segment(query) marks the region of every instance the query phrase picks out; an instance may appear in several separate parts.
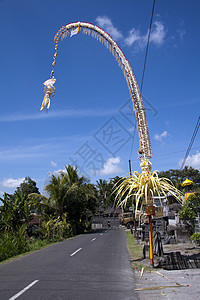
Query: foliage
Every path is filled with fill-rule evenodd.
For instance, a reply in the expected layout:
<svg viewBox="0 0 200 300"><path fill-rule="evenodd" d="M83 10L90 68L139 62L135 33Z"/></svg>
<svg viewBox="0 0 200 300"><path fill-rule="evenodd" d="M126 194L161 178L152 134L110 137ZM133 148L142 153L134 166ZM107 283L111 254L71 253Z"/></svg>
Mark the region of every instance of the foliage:
<svg viewBox="0 0 200 300"><path fill-rule="evenodd" d="M198 210L200 207L200 192L196 192L195 194L190 195L183 205L180 211L179 210L179 215L181 219L189 222L192 227L194 226L194 220L197 215Z"/></svg>
<svg viewBox="0 0 200 300"><path fill-rule="evenodd" d="M77 168L68 165L65 172L60 172L57 176L53 175L45 189L47 193L48 198L40 194L35 182L30 177L26 177L23 183L18 187L13 195L5 194L1 200L3 204L0 209L0 240L1 254L0 259L3 260L34 248L35 240L32 236L29 240L26 232L27 226L30 226L29 220L36 214L42 221L41 226L36 229L33 233L38 233L39 237L42 238L41 243L47 239L47 242L58 241L83 231L85 228L89 229L91 216L95 213L97 204L96 191L95 186L89 183L83 176L79 178ZM36 239L38 245L40 239Z"/></svg>
<svg viewBox="0 0 200 300"><path fill-rule="evenodd" d="M6 233L0 235L0 247L1 251L0 252L0 262L24 253L40 249L49 245L53 242L58 242L62 240L63 239L55 239L55 238L51 241L50 241L46 239L34 238L35 237L28 238L25 234L22 239L15 233L10 233L6 232Z"/></svg>
<svg viewBox="0 0 200 300"><path fill-rule="evenodd" d="M191 205L184 204L180 211L179 210L179 215L182 220L193 220L196 216L196 212L192 210L193 209L189 206Z"/></svg>
<svg viewBox="0 0 200 300"><path fill-rule="evenodd" d="M84 230L87 223L88 228L88 221L91 216L95 213L96 207L96 190L92 184L87 183L87 180L83 176L79 177L77 172L77 168L73 168L71 165L65 166L66 172L60 172L58 176L52 175L48 185L45 188L49 198L34 193L29 195L32 204L33 204L37 207L37 211L41 213L45 221L49 223L49 217L53 220L59 217L62 222L64 219L64 214L67 213L67 221L71 224L74 234L76 234Z"/></svg>
<svg viewBox="0 0 200 300"><path fill-rule="evenodd" d="M36 185L36 182L34 181L29 177L25 177L24 181L21 183L19 187L17 187L16 193L21 192L22 192L25 198L27 198L29 194L33 193L37 193L40 194L39 191L39 190Z"/></svg>
<svg viewBox="0 0 200 300"><path fill-rule="evenodd" d="M199 245L200 245L200 233L195 232L195 234L194 232L190 238L191 240L195 242Z"/></svg>
<svg viewBox="0 0 200 300"><path fill-rule="evenodd" d="M48 194L52 209L53 207L56 212L57 210L57 214L62 218L64 203L66 195L68 191L67 185L65 180L65 176L58 176L52 175L50 182L45 188L45 190Z"/></svg>
<svg viewBox="0 0 200 300"><path fill-rule="evenodd" d="M109 194L108 182L105 180L99 179L97 182L96 186L98 190L97 194L98 196L98 198L99 206L104 207L108 206L107 205Z"/></svg>
<svg viewBox="0 0 200 300"><path fill-rule="evenodd" d="M7 232L5 233L0 235L0 250L1 248L0 255L0 262L9 258L25 252L29 250L28 244L27 242L27 238L25 234L26 226L22 225L17 232Z"/></svg>
<svg viewBox="0 0 200 300"><path fill-rule="evenodd" d="M36 185L35 181L31 180L31 178L30 177L26 177L24 181L22 182L13 195L7 194L9 193L4 193L4 197L0 199L3 203L0 209L1 215L0 226L0 230L7 231L18 231L22 224L28 224L28 222L31 216L31 213L33 209L33 207L29 201L28 195L32 192L39 193L39 191Z"/></svg>
<svg viewBox="0 0 200 300"><path fill-rule="evenodd" d="M95 213L96 209L96 200L95 191L93 187L87 184L79 186L77 188L70 191L69 192L65 200L64 206L64 210L67 212L69 221L73 227L74 229L74 233L76 234L83 231L85 227L85 222Z"/></svg>
<svg viewBox="0 0 200 300"><path fill-rule="evenodd" d="M33 237L30 237L28 241L29 251L32 251L40 249L49 245L50 244L51 244L48 240L44 239L37 238Z"/></svg>
<svg viewBox="0 0 200 300"><path fill-rule="evenodd" d="M105 180L99 179L96 183L97 192L98 200L99 207L101 207L105 208L109 206L114 206L115 204L115 197L114 188L117 183L120 179L121 178L117 176L113 178L109 180L109 182Z"/></svg>
<svg viewBox="0 0 200 300"><path fill-rule="evenodd" d="M137 242L135 238L133 236L130 231L127 231L126 234L127 240L127 244L131 259L132 267L135 270L140 270L143 268L145 268L146 271L150 269L149 268L141 263L141 262L143 259L143 247L141 244L137 244Z"/></svg>
<svg viewBox="0 0 200 300"><path fill-rule="evenodd" d="M200 179L200 171L191 167L185 166L186 167L182 170L176 169L171 169L167 171L165 171L159 172L159 177L164 177L170 179L173 183L179 190L183 190L182 184L185 179L187 178L193 181L194 183L194 188L196 191L199 187Z"/></svg>
<svg viewBox="0 0 200 300"><path fill-rule="evenodd" d="M17 231L22 224L28 222L30 214L30 206L27 200L22 191L18 190L19 191L16 191L14 195L10 195L6 193L5 193L3 198L0 200L4 203L1 207L1 213L2 217L0 230Z"/></svg>
<svg viewBox="0 0 200 300"><path fill-rule="evenodd" d="M45 221L42 222L41 228L40 230L43 236L43 238L48 240L49 241L53 241L61 239L63 239L70 236L72 232L71 228L70 223L67 222L67 215L65 214L64 213L62 221L59 217L55 219L49 218L49 220Z"/></svg>

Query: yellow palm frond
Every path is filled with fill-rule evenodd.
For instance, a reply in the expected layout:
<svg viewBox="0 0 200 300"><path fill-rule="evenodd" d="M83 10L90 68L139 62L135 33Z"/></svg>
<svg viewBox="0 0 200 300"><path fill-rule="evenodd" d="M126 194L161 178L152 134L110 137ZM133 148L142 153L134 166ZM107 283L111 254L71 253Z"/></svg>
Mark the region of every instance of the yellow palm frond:
<svg viewBox="0 0 200 300"><path fill-rule="evenodd" d="M131 175L129 174L124 177L116 186L115 190L116 194L117 206L126 206L127 202L130 198L134 199L135 205L135 213L140 208L140 213L144 205L148 205L152 200L154 196L158 196L160 199L162 195L167 199L168 194L172 195L178 202L182 203L182 198L183 194L177 189L169 179L165 178L159 178L158 171L151 172L151 164L147 159L141 163L142 172L140 173L136 171Z"/></svg>

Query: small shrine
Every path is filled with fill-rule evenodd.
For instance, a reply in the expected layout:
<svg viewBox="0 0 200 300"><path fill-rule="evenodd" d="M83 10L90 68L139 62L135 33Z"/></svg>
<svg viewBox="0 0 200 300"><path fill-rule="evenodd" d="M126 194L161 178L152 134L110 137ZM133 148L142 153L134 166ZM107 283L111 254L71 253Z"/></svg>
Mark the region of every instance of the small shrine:
<svg viewBox="0 0 200 300"><path fill-rule="evenodd" d="M192 181L188 179L186 179L182 184L182 185L185 189L185 201L187 200L190 195L195 194L193 190L193 181Z"/></svg>

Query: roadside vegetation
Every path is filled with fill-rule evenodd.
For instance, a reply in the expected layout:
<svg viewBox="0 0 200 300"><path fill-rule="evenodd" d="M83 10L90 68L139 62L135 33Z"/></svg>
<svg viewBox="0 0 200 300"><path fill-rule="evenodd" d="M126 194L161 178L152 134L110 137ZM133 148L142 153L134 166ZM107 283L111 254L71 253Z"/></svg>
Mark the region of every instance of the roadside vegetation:
<svg viewBox="0 0 200 300"><path fill-rule="evenodd" d="M185 168L181 170L179 169L171 169L167 171L165 171L159 172L159 177L164 177L169 179L172 181L176 188L180 189L179 190L184 192L184 188L182 186L183 181L187 178L193 181L193 187L195 191L200 191L200 171L191 167L185 166Z"/></svg>
<svg viewBox="0 0 200 300"><path fill-rule="evenodd" d="M174 184L179 189L184 192L184 187L182 187L182 185L183 181L187 178L193 181L193 191L192 189L193 194L191 194L183 204L179 212L179 216L186 226L187 229L190 234L190 239L196 243L198 245L200 245L200 234L199 232L195 232L195 221L200 211L200 171L191 167L186 167L182 170L171 170L158 173L160 174L158 175L163 176L169 178Z"/></svg>
<svg viewBox="0 0 200 300"><path fill-rule="evenodd" d="M182 170L174 170L172 169L168 171L159 172L159 177L164 177L170 179L173 183L180 191L184 192L184 188L182 186L183 181L187 178L193 181L193 190L194 194L190 195L186 201L183 204L179 212L180 219L182 219L187 228L191 235L190 239L200 246L200 233L195 232L195 220L197 216L200 211L200 171L187 166ZM131 233L132 232L127 231L127 243L131 258L132 265L133 269L137 270L141 270L143 267L147 271L151 271L151 269L141 263L143 259L143 246L138 244L136 240Z"/></svg>
<svg viewBox="0 0 200 300"><path fill-rule="evenodd" d="M96 184L92 184L83 176L78 176L78 169L68 165L65 170L56 175L52 174L44 190L45 196L40 194L35 182L30 177L26 177L24 181L16 190L13 194L5 193L1 200L2 204L0 208L0 262L26 252L35 250L49 244L61 241L65 239L87 231L91 229L91 217L95 214L99 207L105 208L109 205L113 206L114 200L113 187L118 178L114 178L109 181L99 179Z"/></svg>
<svg viewBox="0 0 200 300"><path fill-rule="evenodd" d="M142 266L143 267L145 266L141 264L141 261L143 258L142 254L143 250L143 246L137 243L136 239L134 238L130 231L126 231L127 240L127 244L131 259L132 266L134 270L141 270Z"/></svg>
<svg viewBox="0 0 200 300"><path fill-rule="evenodd" d="M127 246L130 254L132 267L134 271L142 271L142 269L146 271L151 272L152 270L153 269L149 267L143 264L142 265L143 255L143 245L139 244L137 244L136 238L134 238L130 231L126 231L127 242Z"/></svg>
<svg viewBox="0 0 200 300"><path fill-rule="evenodd" d="M58 242L91 229L91 220L93 215L97 212L99 208L105 209L109 206L115 205L115 194L113 191L121 178L117 177L111 178L109 181L100 179L95 184L91 184L84 176L78 176L78 170L70 165L66 165L64 171L54 174L50 176L44 190L44 195L41 195L35 181L28 177L20 185L13 194L4 193L3 197L0 200L2 203L0 207L0 262L25 252L32 251L53 243ZM186 177L190 178L194 183L194 187L196 194L200 190L199 186L200 178L200 172L192 168L185 167L182 171L178 170L171 170L159 173L159 176L167 177L172 180L175 186L181 189L181 184ZM192 228L200 203L199 196L191 201L187 201L183 207L180 215ZM142 257L142 246L138 245L131 234L127 232L127 236L129 248L133 262L133 268L140 269L140 261ZM197 243L200 239L199 235L194 235L193 238ZM127 208L132 205L131 198L129 203L127 203Z"/></svg>

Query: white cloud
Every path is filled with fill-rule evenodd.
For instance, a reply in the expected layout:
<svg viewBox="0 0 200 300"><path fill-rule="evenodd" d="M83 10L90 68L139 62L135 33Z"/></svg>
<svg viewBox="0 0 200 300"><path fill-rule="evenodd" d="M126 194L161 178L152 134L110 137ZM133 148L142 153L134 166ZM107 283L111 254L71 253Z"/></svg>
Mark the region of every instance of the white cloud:
<svg viewBox="0 0 200 300"><path fill-rule="evenodd" d="M107 159L103 166L103 169L99 171L99 174L102 175L109 175L121 173L123 171L121 167L119 166L121 159L120 161L120 157L112 157L108 159Z"/></svg>
<svg viewBox="0 0 200 300"><path fill-rule="evenodd" d="M19 178L15 179L11 178L7 178L5 179L0 183L2 187L9 188L16 188L26 179L24 178Z"/></svg>
<svg viewBox="0 0 200 300"><path fill-rule="evenodd" d="M98 16L96 19L97 24L111 35L114 40L124 39L125 43L129 46L135 45L133 46L138 49L142 49L146 46L148 37L148 31L144 34L141 33L139 29L133 28L129 31L128 36L129 37L124 38L123 34L113 25L112 21L109 17L105 16ZM152 26L151 34L150 38L150 42L155 44L155 45L159 46L163 44L166 33L165 27L161 21L155 21Z"/></svg>
<svg viewBox="0 0 200 300"><path fill-rule="evenodd" d="M164 139L168 136L169 136L169 133L165 130L164 132L159 135L160 134L155 134L154 137L154 139L158 141L162 141Z"/></svg>
<svg viewBox="0 0 200 300"><path fill-rule="evenodd" d="M116 110L112 109L111 110L97 109L62 109L64 110L53 111L49 111L51 112L47 114L45 113L25 114L19 114L17 113L8 115L0 116L0 122L14 122L18 121L37 120L42 119L59 118L63 117L63 118L67 117L74 118L95 117L99 117L109 115L116 113Z"/></svg>
<svg viewBox="0 0 200 300"><path fill-rule="evenodd" d="M106 31L107 31L109 35L111 35L114 40L119 40L117 39L123 38L123 36L121 32L115 27L114 26L110 18L106 16L98 16L96 19L97 24Z"/></svg>
<svg viewBox="0 0 200 300"><path fill-rule="evenodd" d="M130 46L134 45L137 50L143 49L146 46L148 37L148 31L146 34L142 35L138 29L132 28L129 32L129 34L127 38L125 38L125 43L129 46ZM164 26L161 22L157 21L156 20L153 24L150 38L150 42L151 42L158 46L162 45L164 43L164 39L166 32Z"/></svg>
<svg viewBox="0 0 200 300"><path fill-rule="evenodd" d="M186 33L186 29L185 31L184 26L185 23L183 19L181 19L179 23L179 29L177 31L179 37L181 41L182 41Z"/></svg>
<svg viewBox="0 0 200 300"><path fill-rule="evenodd" d="M150 41L154 43L158 46L162 45L164 43L164 39L166 32L164 26L161 22L157 21L155 21L153 25L153 29L152 29Z"/></svg>
<svg viewBox="0 0 200 300"><path fill-rule="evenodd" d="M55 170L52 174L55 176L60 176L61 173L66 173L66 169L57 169L59 170Z"/></svg>
<svg viewBox="0 0 200 300"><path fill-rule="evenodd" d="M51 161L51 165L52 167L56 167L57 165L57 163L53 161Z"/></svg>
<svg viewBox="0 0 200 300"><path fill-rule="evenodd" d="M131 46L136 43L138 43L142 49L143 45L144 47L146 43L146 36L141 36L140 31L135 29L136 28L134 28L130 30L129 33L128 37L125 39L125 43L129 46Z"/></svg>
<svg viewBox="0 0 200 300"><path fill-rule="evenodd" d="M186 159L185 165L190 166L196 169L200 169L200 154L198 151L197 153L191 156L187 156L189 157ZM181 161L180 159L179 165L181 166L183 162L183 158Z"/></svg>

